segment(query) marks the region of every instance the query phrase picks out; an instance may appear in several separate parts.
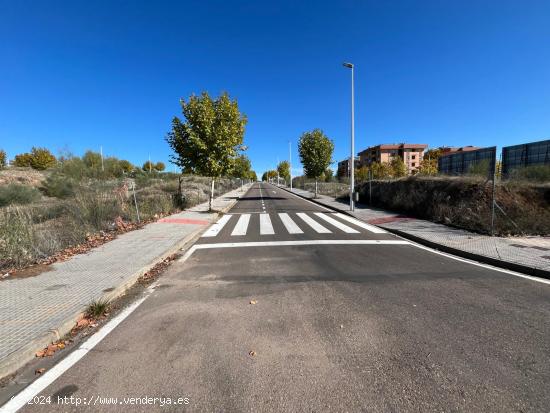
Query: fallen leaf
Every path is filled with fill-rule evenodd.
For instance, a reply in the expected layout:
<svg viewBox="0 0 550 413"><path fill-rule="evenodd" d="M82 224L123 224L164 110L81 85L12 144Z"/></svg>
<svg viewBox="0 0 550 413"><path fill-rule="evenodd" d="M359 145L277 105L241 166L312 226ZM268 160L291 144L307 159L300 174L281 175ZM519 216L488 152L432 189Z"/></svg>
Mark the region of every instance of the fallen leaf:
<svg viewBox="0 0 550 413"><path fill-rule="evenodd" d="M342 325L340 325L340 328L343 329L345 327Z"/></svg>
<svg viewBox="0 0 550 413"><path fill-rule="evenodd" d="M58 349L63 349L65 348L65 344L63 343L58 343L57 345Z"/></svg>
<svg viewBox="0 0 550 413"><path fill-rule="evenodd" d="M58 349L57 345L53 344L50 344L47 348L47 352L51 351L54 352Z"/></svg>
<svg viewBox="0 0 550 413"><path fill-rule="evenodd" d="M251 299L250 304L253 305L257 304L257 301L256 300L252 300Z"/></svg>
<svg viewBox="0 0 550 413"><path fill-rule="evenodd" d="M36 357L44 357L45 353L45 351L43 350L39 350L41 351L37 351L35 354Z"/></svg>
<svg viewBox="0 0 550 413"><path fill-rule="evenodd" d="M249 356L254 357L256 354L256 352L254 351L250 351L249 354Z"/></svg>
<svg viewBox="0 0 550 413"><path fill-rule="evenodd" d="M45 368L40 368L36 370L35 371L35 375L39 374L43 374L45 372Z"/></svg>
<svg viewBox="0 0 550 413"><path fill-rule="evenodd" d="M78 328L82 327L86 327L89 323L89 320L85 318L83 318L77 322L77 326Z"/></svg>
<svg viewBox="0 0 550 413"><path fill-rule="evenodd" d="M47 351L46 351L45 355L46 357L50 357L54 355L55 351L49 350Z"/></svg>

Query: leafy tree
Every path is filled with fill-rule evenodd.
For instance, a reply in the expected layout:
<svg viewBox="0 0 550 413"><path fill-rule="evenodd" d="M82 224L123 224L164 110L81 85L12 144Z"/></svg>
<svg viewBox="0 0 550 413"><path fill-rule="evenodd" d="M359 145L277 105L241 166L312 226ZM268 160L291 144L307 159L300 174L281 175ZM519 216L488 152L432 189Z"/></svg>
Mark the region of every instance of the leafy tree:
<svg viewBox="0 0 550 413"><path fill-rule="evenodd" d="M180 100L182 112L185 118L185 123L175 116L172 122L172 130L168 135L166 139L175 153L171 158L172 162L182 168L211 178L211 192L209 202L210 210L214 191L214 181L232 170L238 151L242 149L244 132L247 119L245 115L240 113L236 99L232 100L226 92L214 100L204 91L200 96L191 96L188 101Z"/></svg>
<svg viewBox="0 0 550 413"><path fill-rule="evenodd" d="M331 182L333 178L333 173L332 169L328 168L323 172L321 179L326 182Z"/></svg>
<svg viewBox="0 0 550 413"><path fill-rule="evenodd" d="M154 165L154 169L159 172L161 172L165 170L165 165L164 163L159 161Z"/></svg>
<svg viewBox="0 0 550 413"><path fill-rule="evenodd" d="M253 181L257 181L258 180L257 175L255 171L250 171L249 178L250 179Z"/></svg>
<svg viewBox="0 0 550 413"><path fill-rule="evenodd" d="M146 161L142 166L142 170L147 172L151 172L151 171L155 170L154 165L151 161Z"/></svg>
<svg viewBox="0 0 550 413"><path fill-rule="evenodd" d="M55 156L48 150L44 148L33 147L30 153L25 153L16 155L14 162L15 166L26 167L31 167L35 169L42 170L55 166L56 162Z"/></svg>
<svg viewBox="0 0 550 413"><path fill-rule="evenodd" d="M245 179L249 178L251 170L251 162L245 154L240 154L235 160L233 168L231 172L232 176L240 178Z"/></svg>
<svg viewBox="0 0 550 413"><path fill-rule="evenodd" d="M395 157L391 160L390 165L391 173L392 177L397 178L402 177L407 175L407 169L405 164L401 158L401 157L396 156L398 157Z"/></svg>
<svg viewBox="0 0 550 413"><path fill-rule="evenodd" d="M364 165L358 169L355 170L355 179L359 182L363 182L369 179L369 168L365 165Z"/></svg>
<svg viewBox="0 0 550 413"><path fill-rule="evenodd" d="M290 180L290 163L285 160L280 162L277 166L277 170L279 174L279 176L288 181Z"/></svg>
<svg viewBox="0 0 550 413"><path fill-rule="evenodd" d="M301 161L304 168L305 175L309 178L313 178L316 180L315 191L315 197L317 197L317 181L329 166L332 161L332 155L334 148L333 142L319 129L314 129L313 131L304 133L300 138L298 144L298 149Z"/></svg>
<svg viewBox="0 0 550 413"><path fill-rule="evenodd" d="M120 168L126 173L129 173L133 171L134 169L134 167L129 161L125 160L120 160L119 163Z"/></svg>
<svg viewBox="0 0 550 413"><path fill-rule="evenodd" d="M14 165L18 167L30 167L31 165L32 155L29 153L23 153L21 154L17 154L14 159Z"/></svg>
<svg viewBox="0 0 550 413"><path fill-rule="evenodd" d="M425 152L418 171L419 174L428 175L437 175L438 171L438 160L442 153L442 150L439 148L435 148L429 150Z"/></svg>
<svg viewBox="0 0 550 413"><path fill-rule="evenodd" d="M5 151L0 149L0 169L2 169L6 167L7 161L7 156Z"/></svg>
<svg viewBox="0 0 550 413"><path fill-rule="evenodd" d="M275 170L269 170L265 172L264 173L262 176L262 181L267 181L270 179L276 178L277 176L277 171Z"/></svg>
<svg viewBox="0 0 550 413"><path fill-rule="evenodd" d="M82 158L82 160L84 163L88 168L97 169L101 168L101 161L102 157L100 153L91 151L92 150L87 150L89 151L86 151Z"/></svg>
<svg viewBox="0 0 550 413"><path fill-rule="evenodd" d="M386 179L390 177L391 175L391 169L388 163L384 163L374 162L370 164L370 168L372 175L373 179Z"/></svg>

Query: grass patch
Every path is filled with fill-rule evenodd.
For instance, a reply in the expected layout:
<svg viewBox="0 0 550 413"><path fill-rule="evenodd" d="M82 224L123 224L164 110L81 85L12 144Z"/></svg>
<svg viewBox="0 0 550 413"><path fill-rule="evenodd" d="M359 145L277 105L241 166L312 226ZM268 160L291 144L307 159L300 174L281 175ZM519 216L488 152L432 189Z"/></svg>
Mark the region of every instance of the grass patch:
<svg viewBox="0 0 550 413"><path fill-rule="evenodd" d="M86 310L86 316L89 318L98 318L104 316L106 312L108 312L110 304L111 303L107 300L98 299L100 300L93 300L88 306Z"/></svg>
<svg viewBox="0 0 550 413"><path fill-rule="evenodd" d="M30 186L18 184L16 183L12 183L5 186L0 187L0 207L11 205L23 205L31 203L39 200L41 196L39 191L35 188Z"/></svg>

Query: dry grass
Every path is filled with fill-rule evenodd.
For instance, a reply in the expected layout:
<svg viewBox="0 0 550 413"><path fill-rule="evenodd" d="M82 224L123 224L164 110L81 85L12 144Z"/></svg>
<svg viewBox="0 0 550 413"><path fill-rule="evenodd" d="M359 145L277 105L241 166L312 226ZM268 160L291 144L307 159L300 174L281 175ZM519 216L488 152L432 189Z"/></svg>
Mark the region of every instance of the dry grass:
<svg viewBox="0 0 550 413"><path fill-rule="evenodd" d="M130 183L122 179L98 180L86 178L79 181L60 175L55 176L50 173L48 179L36 180L36 185L40 187L45 195L39 200L27 205L10 205L0 209L0 271L23 267L35 263L64 249L84 242L88 235L116 229L115 221L121 219L128 222L137 222L137 215L132 191L124 185ZM208 200L210 179L204 177L188 176L183 178L182 187L184 202L180 203L178 176L169 174L161 175L157 174L152 176L140 176L136 181L136 197L141 221L152 220L160 216L172 213ZM238 182L223 178L216 185L216 194L218 195L236 187ZM43 185L50 185L49 192ZM49 194L60 197L48 197ZM70 186L70 191L65 190Z"/></svg>

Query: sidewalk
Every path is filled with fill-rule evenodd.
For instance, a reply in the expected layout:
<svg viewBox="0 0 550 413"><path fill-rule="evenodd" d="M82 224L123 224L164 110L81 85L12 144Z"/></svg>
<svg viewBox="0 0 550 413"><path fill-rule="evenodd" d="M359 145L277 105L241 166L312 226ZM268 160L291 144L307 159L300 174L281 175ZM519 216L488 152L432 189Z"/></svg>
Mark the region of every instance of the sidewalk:
<svg viewBox="0 0 550 413"><path fill-rule="evenodd" d="M50 270L33 277L0 280L0 378L12 373L34 357L34 353L70 331L78 317L92 300L112 299L120 295L148 270L192 241L211 223L217 219L218 213L208 213L208 203L203 203L183 212L166 217L139 230L128 232L86 254L74 256L68 261L51 264ZM231 208L239 197L245 193L248 185L243 190L237 189L213 200L213 209L224 212Z"/></svg>
<svg viewBox="0 0 550 413"><path fill-rule="evenodd" d="M387 211L357 204L354 212L349 212L349 204L324 195L319 195L315 202L352 215L359 219L422 244L460 256L484 262L493 265L541 277L550 278L550 237L533 236L529 237L512 237L508 238L492 237L452 228L448 226ZM292 192L305 198L312 199L314 194L308 191L294 188Z"/></svg>

